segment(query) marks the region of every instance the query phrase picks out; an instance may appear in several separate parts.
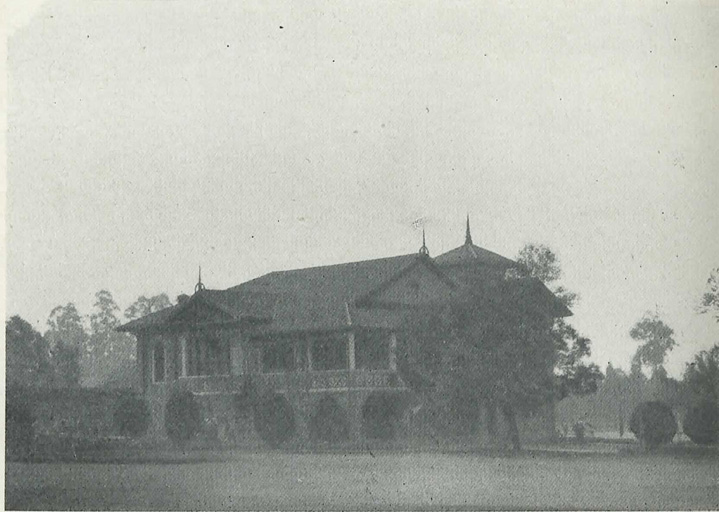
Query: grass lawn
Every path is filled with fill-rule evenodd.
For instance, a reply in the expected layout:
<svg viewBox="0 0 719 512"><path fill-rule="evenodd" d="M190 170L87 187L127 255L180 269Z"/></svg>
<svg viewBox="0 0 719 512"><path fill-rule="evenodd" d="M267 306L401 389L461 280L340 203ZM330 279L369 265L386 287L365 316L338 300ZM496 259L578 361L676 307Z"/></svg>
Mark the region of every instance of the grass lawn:
<svg viewBox="0 0 719 512"><path fill-rule="evenodd" d="M153 464L55 463L7 463L6 468L6 508L15 509L351 509L483 508L520 509L714 509L719 508L719 459L713 456L629 455L527 453L515 455L413 453L343 454L242 453L234 451L231 461Z"/></svg>

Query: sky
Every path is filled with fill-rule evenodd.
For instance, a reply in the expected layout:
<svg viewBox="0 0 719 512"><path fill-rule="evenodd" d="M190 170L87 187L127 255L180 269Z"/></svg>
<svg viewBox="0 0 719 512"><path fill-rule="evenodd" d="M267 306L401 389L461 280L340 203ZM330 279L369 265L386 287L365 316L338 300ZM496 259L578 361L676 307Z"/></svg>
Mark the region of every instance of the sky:
<svg viewBox="0 0 719 512"><path fill-rule="evenodd" d="M563 272L561 284L581 296L570 322L593 341L593 360L603 368L608 362L626 369L637 346L628 332L646 311L656 311L675 330L678 346L668 357L667 370L678 377L695 353L719 341L719 323L696 311L711 269L719 266L719 52L719 3L709 1L463 2L291 2L11 0L8 4L6 235L6 316L19 314L43 332L52 307L74 301L82 314L90 314L95 292L107 288L123 309L141 295L192 293L200 264L207 287L222 289L271 271L414 253L420 248L422 225L434 257L463 243L465 216L470 214L474 243L510 258L527 242L548 244L559 256Z"/></svg>

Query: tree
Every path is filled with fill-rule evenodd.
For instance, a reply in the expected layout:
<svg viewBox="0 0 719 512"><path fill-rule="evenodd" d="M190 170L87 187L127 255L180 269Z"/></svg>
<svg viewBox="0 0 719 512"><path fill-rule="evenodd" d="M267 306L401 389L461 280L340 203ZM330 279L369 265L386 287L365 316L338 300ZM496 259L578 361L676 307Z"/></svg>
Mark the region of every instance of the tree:
<svg viewBox="0 0 719 512"><path fill-rule="evenodd" d="M562 318L556 318L553 323L551 331L557 351L555 370L557 385L557 399L561 400L570 394L581 396L596 392L603 376L598 366L586 361L591 355L591 340L580 334ZM545 245L529 243L518 252L517 260L522 266L518 277L531 277L539 279L546 285L552 286L552 291L567 307L571 307L578 299L578 295L555 283L562 276L560 262L554 251Z"/></svg>
<svg viewBox="0 0 719 512"><path fill-rule="evenodd" d="M518 312L510 304L502 303L490 305L470 291L450 302L441 313L420 311L408 316L399 345L399 367L409 384L419 390L429 391L450 410L454 398L461 395L464 401L481 405L487 412L489 432L493 435L495 410L501 411L507 424L512 445L516 450L521 447L516 415L518 411L536 410L551 399L554 385L552 371L555 353L546 319ZM469 290L480 289L470 286Z"/></svg>
<svg viewBox="0 0 719 512"><path fill-rule="evenodd" d="M709 313L713 314L717 322L719 322L719 267L712 270L706 284L706 290L702 298L699 309L700 313Z"/></svg>
<svg viewBox="0 0 719 512"><path fill-rule="evenodd" d="M83 326L81 317L73 303L69 303L64 306L57 306L51 312L48 322L49 329L45 335L51 346L56 385L63 387L70 387L79 386L81 374L81 360L83 353L87 346L87 334Z"/></svg>
<svg viewBox="0 0 719 512"><path fill-rule="evenodd" d="M683 376L683 382L695 400L709 399L719 403L719 344L715 344L711 349L699 352L691 363L688 363Z"/></svg>
<svg viewBox="0 0 719 512"><path fill-rule="evenodd" d="M27 321L16 315L6 322L6 382L8 386L27 386L48 387L52 385L53 375L49 344Z"/></svg>
<svg viewBox="0 0 719 512"><path fill-rule="evenodd" d="M516 261L524 266L526 274L539 279L546 284L557 281L561 276L561 269L558 257L548 246L541 244L527 243L519 252Z"/></svg>
<svg viewBox="0 0 719 512"><path fill-rule="evenodd" d="M105 290L101 290L95 294L95 312L90 315L91 329L92 333L103 332L109 332L119 325L119 320L116 315L120 310L109 291Z"/></svg>
<svg viewBox="0 0 719 512"><path fill-rule="evenodd" d="M135 383L135 342L129 334L117 332L115 328L121 323L117 315L120 310L109 291L101 290L95 296L94 312L90 316L91 333L88 341L88 345L83 362L83 381L85 385L107 387L132 387Z"/></svg>
<svg viewBox="0 0 719 512"><path fill-rule="evenodd" d="M652 372L660 375L667 375L664 366L665 355L677 345L673 337L674 331L660 319L657 313L647 312L635 325L630 332L630 337L641 344L632 359L632 374L641 373L642 368L647 367L651 368Z"/></svg>
<svg viewBox="0 0 719 512"><path fill-rule="evenodd" d="M166 293L162 293L151 297L141 296L131 305L124 312L125 317L130 320L142 317L154 312L164 309L172 305Z"/></svg>
<svg viewBox="0 0 719 512"><path fill-rule="evenodd" d="M705 398L693 406L689 409L684 421L684 432L694 443L702 445L707 445L715 443L719 440L719 405L716 400L708 399Z"/></svg>

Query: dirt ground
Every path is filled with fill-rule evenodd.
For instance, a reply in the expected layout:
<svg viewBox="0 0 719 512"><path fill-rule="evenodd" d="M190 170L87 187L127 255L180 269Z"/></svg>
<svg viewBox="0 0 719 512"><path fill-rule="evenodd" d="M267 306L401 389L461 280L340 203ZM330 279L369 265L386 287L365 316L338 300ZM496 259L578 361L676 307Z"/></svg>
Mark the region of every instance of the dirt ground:
<svg viewBox="0 0 719 512"><path fill-rule="evenodd" d="M666 455L568 454L534 454L506 455L401 453L363 454L298 454L271 452L267 453L237 453L228 461L214 462L138 464L61 463L41 464L10 463L6 465L6 509L122 509L126 510L233 509L593 509L715 509L719 507L719 460L715 457L687 457Z"/></svg>

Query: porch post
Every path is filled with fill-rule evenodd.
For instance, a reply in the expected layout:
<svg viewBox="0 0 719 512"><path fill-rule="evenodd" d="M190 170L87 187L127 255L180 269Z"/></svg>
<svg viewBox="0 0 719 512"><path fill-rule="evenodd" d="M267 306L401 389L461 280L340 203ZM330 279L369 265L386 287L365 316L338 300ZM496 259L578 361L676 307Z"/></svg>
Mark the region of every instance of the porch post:
<svg viewBox="0 0 719 512"><path fill-rule="evenodd" d="M313 340L311 337L307 337L306 347L307 353L307 371L312 371L312 348Z"/></svg>
<svg viewBox="0 0 719 512"><path fill-rule="evenodd" d="M140 383L143 394L146 392L147 384L147 359L145 355L146 338L142 335L136 335L137 345L136 343L137 356L137 363L139 371L139 375Z"/></svg>
<svg viewBox="0 0 719 512"><path fill-rule="evenodd" d="M188 374L188 370L187 365L188 361L187 352L187 335L182 335L180 339L181 361L181 376L185 378Z"/></svg>
<svg viewBox="0 0 719 512"><path fill-rule="evenodd" d="M389 365L391 371L396 371L397 367L396 360L397 340L396 335L393 331L390 335L390 341L389 339L390 344L389 349Z"/></svg>
<svg viewBox="0 0 719 512"><path fill-rule="evenodd" d="M355 334L351 330L348 334L348 352L349 370L355 370Z"/></svg>

